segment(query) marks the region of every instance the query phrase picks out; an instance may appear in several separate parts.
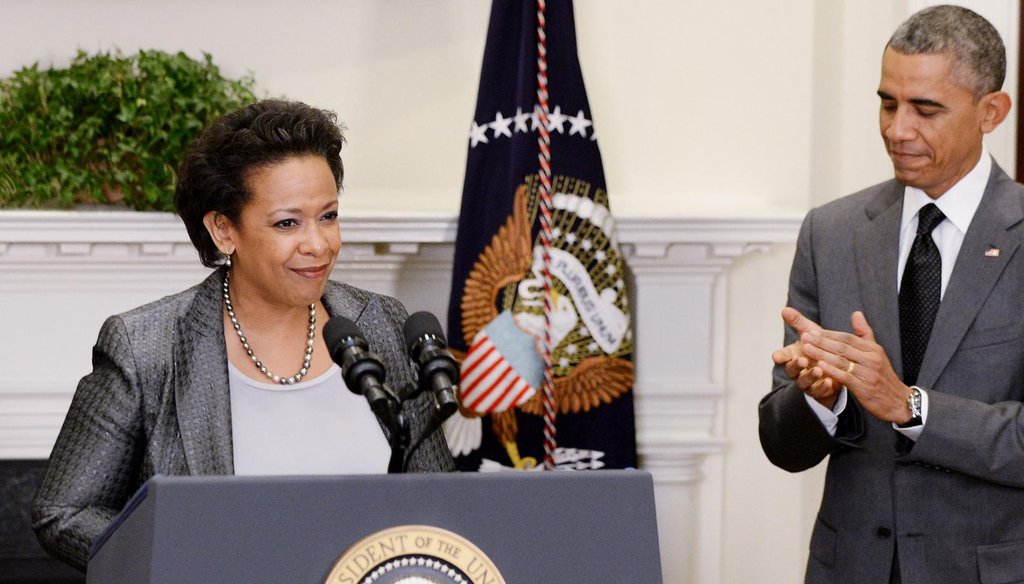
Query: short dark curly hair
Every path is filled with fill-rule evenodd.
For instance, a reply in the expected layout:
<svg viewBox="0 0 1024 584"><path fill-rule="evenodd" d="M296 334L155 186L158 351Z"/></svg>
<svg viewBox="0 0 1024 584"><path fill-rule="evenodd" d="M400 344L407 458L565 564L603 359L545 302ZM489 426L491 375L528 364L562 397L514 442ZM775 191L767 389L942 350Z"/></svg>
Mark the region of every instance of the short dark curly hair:
<svg viewBox="0 0 1024 584"><path fill-rule="evenodd" d="M345 140L335 113L315 108L299 102L279 100L263 100L244 107L223 116L204 129L186 153L178 170L174 204L177 213L183 221L203 264L208 267L216 267L226 260L215 244L202 221L211 210L221 213L237 224L242 209L252 196L247 185L247 178L252 171L294 156L313 155L320 156L327 162L340 191L344 174L340 151Z"/></svg>

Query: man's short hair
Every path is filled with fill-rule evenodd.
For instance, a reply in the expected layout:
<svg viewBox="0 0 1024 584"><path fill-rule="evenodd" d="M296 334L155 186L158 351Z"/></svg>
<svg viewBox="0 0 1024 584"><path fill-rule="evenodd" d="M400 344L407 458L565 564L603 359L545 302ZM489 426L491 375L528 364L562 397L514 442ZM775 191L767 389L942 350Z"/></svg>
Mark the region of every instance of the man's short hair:
<svg viewBox="0 0 1024 584"><path fill-rule="evenodd" d="M1001 89L1006 76L1006 51L999 33L987 19L966 8L948 5L940 5L923 9L912 15L896 29L887 45L899 53L907 55L930 54L951 54L954 59L952 75L957 83L973 92L976 100L984 95Z"/></svg>

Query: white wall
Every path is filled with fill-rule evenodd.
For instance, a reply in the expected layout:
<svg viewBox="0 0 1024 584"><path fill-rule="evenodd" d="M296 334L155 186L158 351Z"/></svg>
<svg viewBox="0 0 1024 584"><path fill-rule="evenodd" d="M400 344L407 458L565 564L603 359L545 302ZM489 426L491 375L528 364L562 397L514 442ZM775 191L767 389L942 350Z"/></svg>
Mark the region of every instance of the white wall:
<svg viewBox="0 0 1024 584"><path fill-rule="evenodd" d="M222 1L185 0L174 2L44 0L4 4L0 28L0 75L35 61L65 65L78 47L89 51L119 47L128 53L144 47L186 52L194 56L208 50L225 73L235 77L252 70L261 89L273 96L285 96L335 110L348 127L349 146L343 154L346 164L346 186L353 206L371 208L399 199L417 208L457 214L468 127L472 116L490 4L471 0L437 2L352 0Z"/></svg>
<svg viewBox="0 0 1024 584"><path fill-rule="evenodd" d="M269 95L284 95L336 110L349 127L346 189L356 209L379 209L384 201L400 201L405 208L453 213L458 211L468 128L472 116L490 4L480 0L407 1L321 0L226 2L158 2L41 0L6 5L0 28L0 76L34 61L64 65L78 48L93 50L120 47L128 53L142 47L212 53L227 75L239 75L250 69ZM642 215L650 210L726 214L736 213L736 198L780 207L802 202L807 191L812 27L812 0L796 0L779 5L748 0L727 2L665 1L635 5L609 0L577 2L579 48L615 204L619 213Z"/></svg>
<svg viewBox="0 0 1024 584"><path fill-rule="evenodd" d="M601 144L613 208L621 216L790 216L890 175L877 133L877 76L882 48L895 25L922 2L907 0L724 0L716 3L692 0L578 0L576 6L580 56ZM457 213L469 130L490 4L481 0L291 0L136 2L123 0L5 2L0 20L0 77L35 61L64 65L77 49L142 48L210 52L229 76L251 70L263 90L336 110L347 126L345 213ZM782 336L777 314L783 303L792 245L779 244L764 254L745 256L729 270L726 405L717 434L726 440L721 558L701 558L702 562L722 562L722 582L798 582L806 557L807 535L820 493L820 469L794 477L770 466L761 455L756 436L756 403L769 387L770 353ZM997 23L1008 39L1016 39L1015 1L979 0L970 4ZM1012 131L989 145L1007 169L1012 169ZM1011 64L1016 62L1015 40L1011 40ZM14 367L0 354L2 369Z"/></svg>

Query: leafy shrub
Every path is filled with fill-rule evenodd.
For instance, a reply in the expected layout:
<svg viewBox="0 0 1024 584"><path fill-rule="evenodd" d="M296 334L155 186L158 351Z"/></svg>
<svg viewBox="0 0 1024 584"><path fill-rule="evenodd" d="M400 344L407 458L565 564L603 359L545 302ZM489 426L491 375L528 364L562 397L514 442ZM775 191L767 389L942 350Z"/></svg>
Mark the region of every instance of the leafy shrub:
<svg viewBox="0 0 1024 584"><path fill-rule="evenodd" d="M172 210L175 169L185 149L202 128L221 115L256 100L252 75L236 80L225 79L207 52L200 62L185 55L145 49L134 55L124 57L119 51L89 55L81 50L66 69L40 69L38 62L0 81L0 207L68 208L83 203L115 203L141 210Z"/></svg>

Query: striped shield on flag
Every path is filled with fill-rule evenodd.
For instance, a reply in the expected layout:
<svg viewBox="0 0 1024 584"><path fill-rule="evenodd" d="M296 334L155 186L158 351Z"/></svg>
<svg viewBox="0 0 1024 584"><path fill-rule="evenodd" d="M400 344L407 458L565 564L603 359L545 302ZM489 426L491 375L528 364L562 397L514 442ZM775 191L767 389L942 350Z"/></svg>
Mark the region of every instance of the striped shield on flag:
<svg viewBox="0 0 1024 584"><path fill-rule="evenodd" d="M518 328L510 311L506 310L477 334L463 362L461 372L461 400L464 407L481 414L500 412L522 404L534 395L542 380L543 374L543 364L536 351L534 337Z"/></svg>

